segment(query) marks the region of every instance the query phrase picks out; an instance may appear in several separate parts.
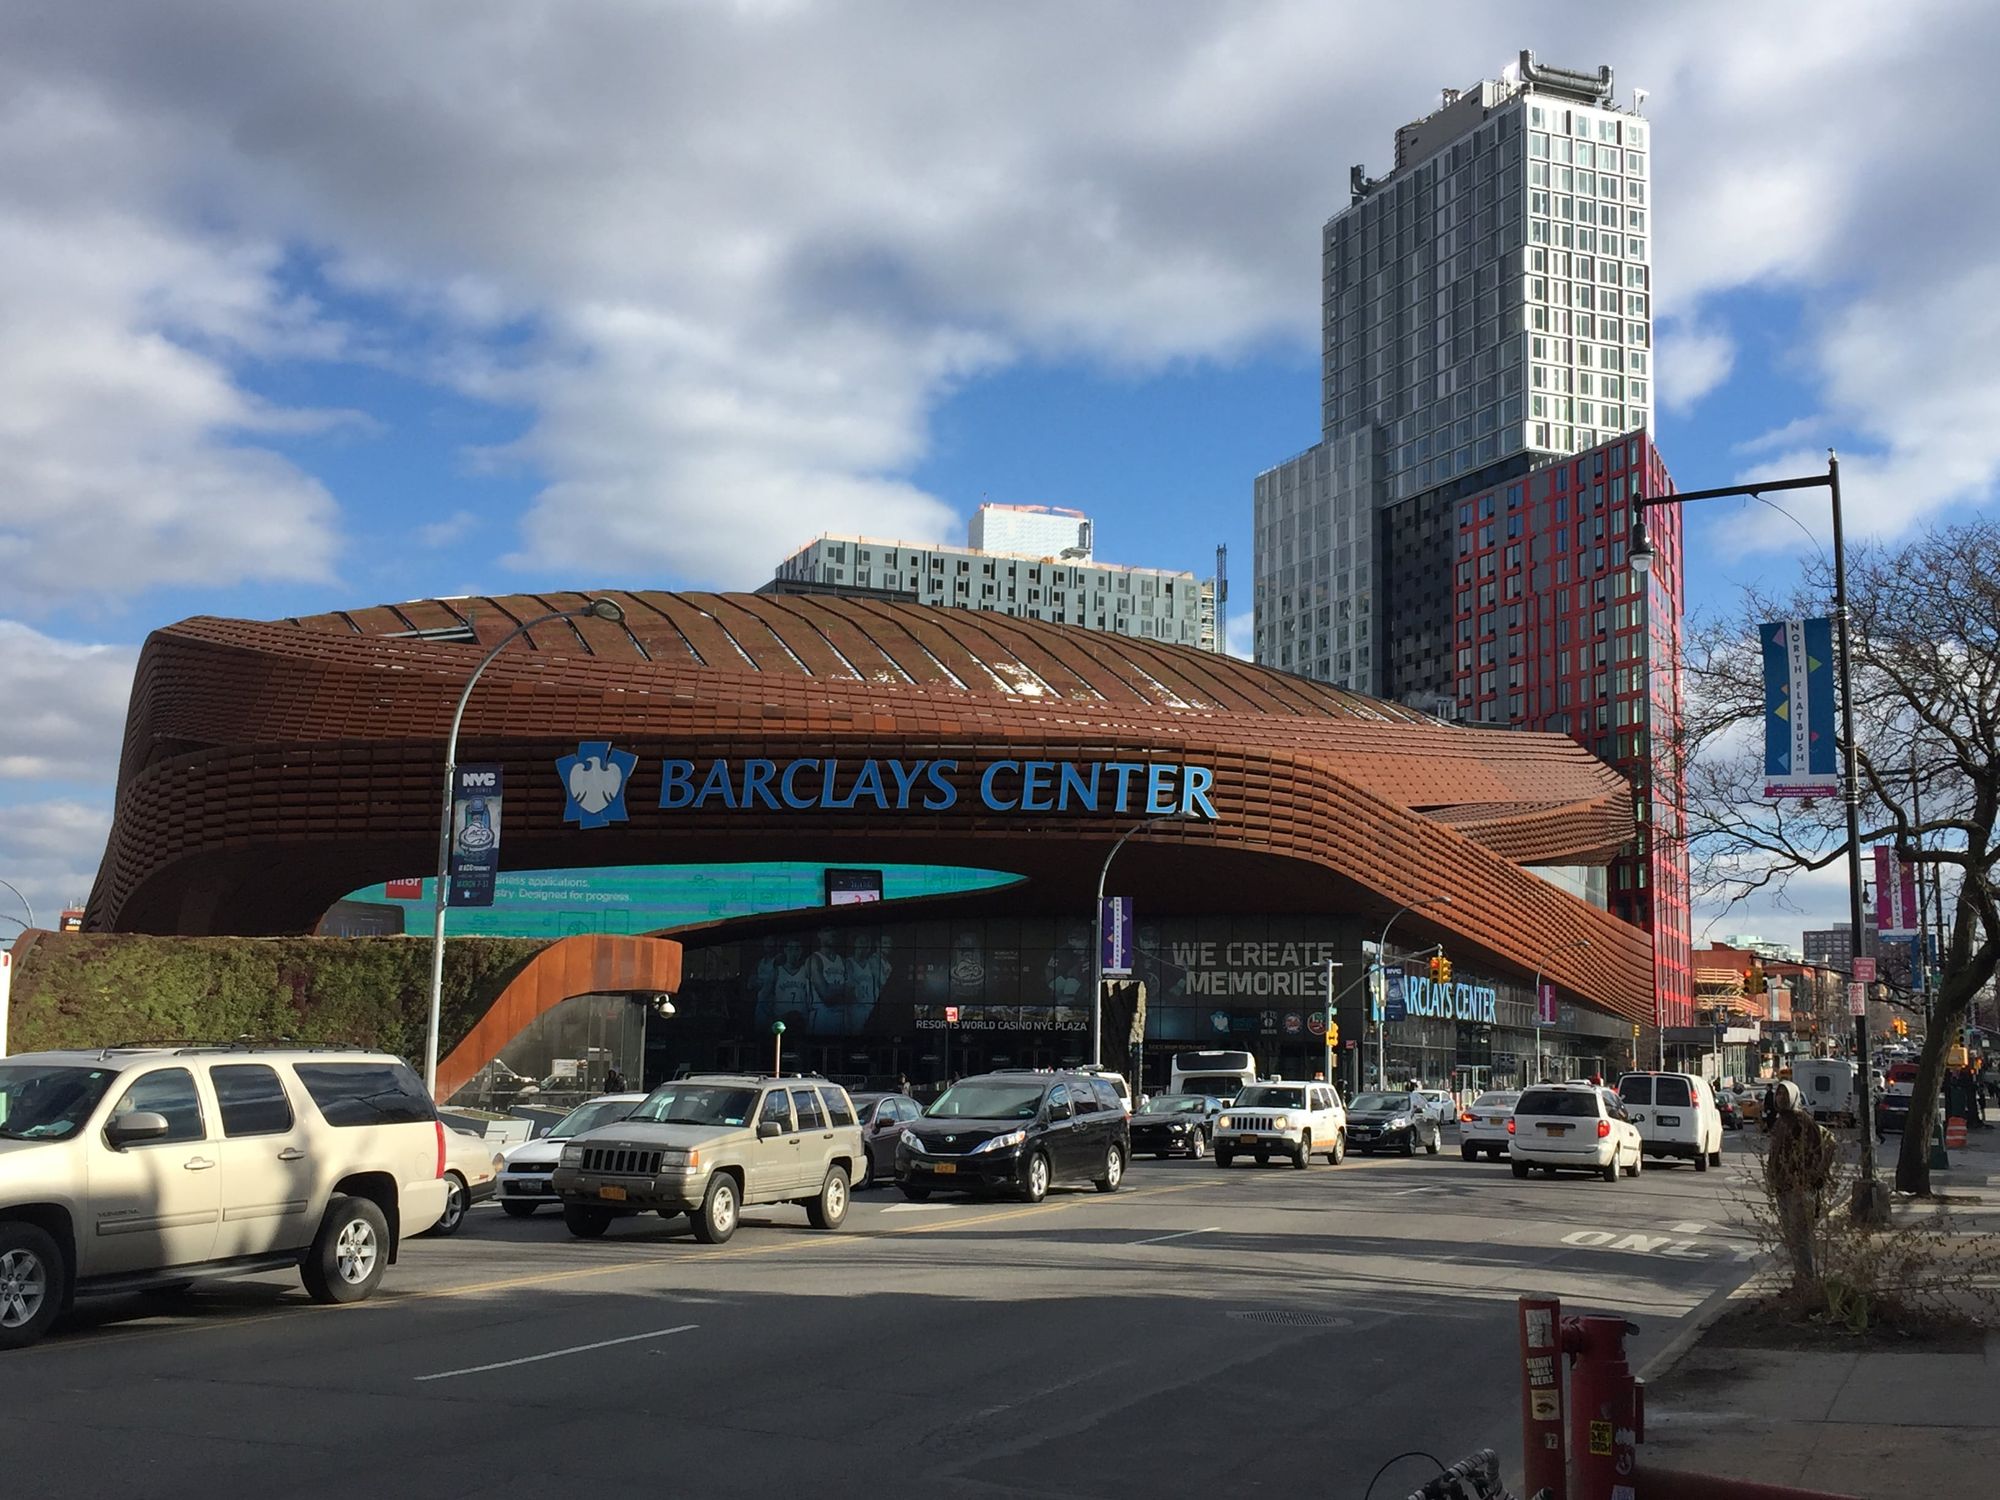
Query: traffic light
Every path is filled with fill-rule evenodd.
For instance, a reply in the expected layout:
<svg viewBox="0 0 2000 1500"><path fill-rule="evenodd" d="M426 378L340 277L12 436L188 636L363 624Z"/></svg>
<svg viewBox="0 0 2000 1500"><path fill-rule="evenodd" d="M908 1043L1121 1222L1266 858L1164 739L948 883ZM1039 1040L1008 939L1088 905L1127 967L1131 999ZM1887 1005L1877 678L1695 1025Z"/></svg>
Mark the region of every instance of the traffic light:
<svg viewBox="0 0 2000 1500"><path fill-rule="evenodd" d="M1432 955L1428 962L1429 979L1434 983L1443 983L1443 958L1438 955Z"/></svg>
<svg viewBox="0 0 2000 1500"><path fill-rule="evenodd" d="M1328 1046L1338 1049L1340 1042L1339 1027L1337 1021L1329 1021L1327 1028Z"/></svg>
<svg viewBox="0 0 2000 1500"><path fill-rule="evenodd" d="M1452 980L1452 964L1449 958L1441 955L1436 961L1438 965L1438 977L1440 982L1444 984L1450 984Z"/></svg>
<svg viewBox="0 0 2000 1500"><path fill-rule="evenodd" d="M1765 970L1758 963L1744 973L1744 993L1748 996L1761 996L1766 993L1768 980Z"/></svg>

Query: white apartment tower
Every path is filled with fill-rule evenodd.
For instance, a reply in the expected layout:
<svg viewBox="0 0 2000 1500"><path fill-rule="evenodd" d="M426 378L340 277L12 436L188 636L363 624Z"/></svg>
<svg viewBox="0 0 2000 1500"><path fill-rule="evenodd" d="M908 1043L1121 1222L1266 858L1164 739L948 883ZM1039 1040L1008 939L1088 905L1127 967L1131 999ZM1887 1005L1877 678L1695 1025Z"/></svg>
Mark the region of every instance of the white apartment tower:
<svg viewBox="0 0 2000 1500"><path fill-rule="evenodd" d="M1525 51L1500 79L1445 93L1437 111L1396 131L1394 167L1379 179L1353 168L1350 203L1323 230L1323 439L1254 480L1255 659L1367 693L1384 693L1383 509L1422 495L1443 502L1652 424L1650 126L1632 109L1614 106L1611 68L1588 74L1545 66ZM1439 554L1436 588L1451 588L1449 555Z"/></svg>
<svg viewBox="0 0 2000 1500"><path fill-rule="evenodd" d="M968 525L968 545L973 551L1017 554L1089 562L1093 551L1093 526L1087 515L1079 510L1041 505L988 504L979 505Z"/></svg>

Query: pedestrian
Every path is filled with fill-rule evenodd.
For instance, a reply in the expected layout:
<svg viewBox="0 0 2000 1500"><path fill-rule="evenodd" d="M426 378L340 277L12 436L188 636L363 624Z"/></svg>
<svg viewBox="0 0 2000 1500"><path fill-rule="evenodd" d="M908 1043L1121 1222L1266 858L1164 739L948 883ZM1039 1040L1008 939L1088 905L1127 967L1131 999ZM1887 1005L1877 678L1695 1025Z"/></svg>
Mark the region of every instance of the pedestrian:
<svg viewBox="0 0 2000 1500"><path fill-rule="evenodd" d="M909 1081L905 1075L899 1074L896 1087L896 1092L905 1096L909 1096L911 1091Z"/></svg>
<svg viewBox="0 0 2000 1500"><path fill-rule="evenodd" d="M1313 1081L1318 1082L1325 1082L1325 1074L1323 1070L1315 1070L1313 1077Z"/></svg>
<svg viewBox="0 0 2000 1500"><path fill-rule="evenodd" d="M627 1083L622 1073L616 1066L607 1068L604 1083L606 1091L610 1093L621 1093L627 1091Z"/></svg>

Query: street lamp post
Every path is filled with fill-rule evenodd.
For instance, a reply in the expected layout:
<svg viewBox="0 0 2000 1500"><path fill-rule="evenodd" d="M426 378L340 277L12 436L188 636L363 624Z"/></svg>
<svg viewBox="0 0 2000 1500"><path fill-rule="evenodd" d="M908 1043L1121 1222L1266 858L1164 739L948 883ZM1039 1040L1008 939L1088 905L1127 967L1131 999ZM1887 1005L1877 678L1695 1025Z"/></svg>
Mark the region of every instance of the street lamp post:
<svg viewBox="0 0 2000 1500"><path fill-rule="evenodd" d="M1542 1040L1544 1024L1541 1016L1539 988L1542 975L1548 963L1556 954L1588 948L1590 944L1589 939L1578 939L1550 950L1537 965L1531 990L1531 996L1537 1008L1535 1030L1537 1045L1535 1076L1530 1082L1539 1082L1544 1074L1544 1061Z"/></svg>
<svg viewBox="0 0 2000 1500"><path fill-rule="evenodd" d="M1644 526L1644 510L1650 506L1686 503L1715 498L1760 497L1769 492L1817 488L1829 491L1835 583L1834 618L1837 635L1836 662L1841 709L1842 795L1845 811L1851 929L1858 955L1863 931L1864 879L1860 843L1860 799L1851 672L1850 630L1843 520L1838 457L1829 450L1826 473L1657 496L1633 496L1634 520L1630 559L1643 587L1651 569L1652 551ZM1854 1018L1857 1084L1861 1130L1860 1176L1849 1207L1854 1218L1879 1225L1888 1219L1888 1191L1877 1179L1870 1078L1870 1047L1865 1014Z"/></svg>
<svg viewBox="0 0 2000 1500"><path fill-rule="evenodd" d="M558 620L592 617L614 623L623 621L623 609L609 598L597 598L578 608L551 612L516 625L490 649L471 673L458 700L447 739L434 899L434 923L424 1078L427 1090L435 1095L439 1042L444 944L448 898L449 872L457 740L470 696L486 668L516 639L532 629Z"/></svg>
<svg viewBox="0 0 2000 1500"><path fill-rule="evenodd" d="M1092 1066L1102 1066L1102 988L1103 900L1110 867L1118 852L1131 837L1145 829L1167 822L1182 821L1179 813L1149 818L1133 826L1114 843L1102 864L1093 911L1093 933L1091 953L1091 969L1093 980L1091 995L1092 1035Z"/></svg>
<svg viewBox="0 0 2000 1500"><path fill-rule="evenodd" d="M1396 920L1409 911L1453 903L1450 895L1443 895L1405 904L1398 908L1385 923L1378 944L1375 963L1379 974L1383 1015L1376 1024L1377 1088L1387 1090L1386 1066L1387 994L1386 978L1387 968L1387 937Z"/></svg>
<svg viewBox="0 0 2000 1500"><path fill-rule="evenodd" d="M22 904L27 911L28 919L24 930L33 928L36 924L36 920L32 905L24 894L10 883L4 880L0 880L0 886L13 894Z"/></svg>

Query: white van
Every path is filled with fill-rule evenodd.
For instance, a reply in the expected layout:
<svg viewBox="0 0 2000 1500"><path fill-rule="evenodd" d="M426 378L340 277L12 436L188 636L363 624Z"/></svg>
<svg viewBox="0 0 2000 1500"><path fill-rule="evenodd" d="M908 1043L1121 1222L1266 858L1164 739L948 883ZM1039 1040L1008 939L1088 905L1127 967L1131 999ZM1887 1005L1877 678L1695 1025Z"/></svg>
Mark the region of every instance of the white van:
<svg viewBox="0 0 2000 1500"><path fill-rule="evenodd" d="M1859 1111L1856 1096L1856 1066L1851 1060L1830 1059L1796 1060L1792 1065L1792 1081L1799 1089L1803 1105L1814 1120L1827 1124L1849 1126L1856 1123Z"/></svg>
<svg viewBox="0 0 2000 1500"><path fill-rule="evenodd" d="M1638 1127L1646 1156L1690 1160L1699 1173L1722 1163L1723 1124L1711 1085L1705 1079L1685 1073L1637 1072L1621 1076L1617 1095L1633 1124Z"/></svg>

